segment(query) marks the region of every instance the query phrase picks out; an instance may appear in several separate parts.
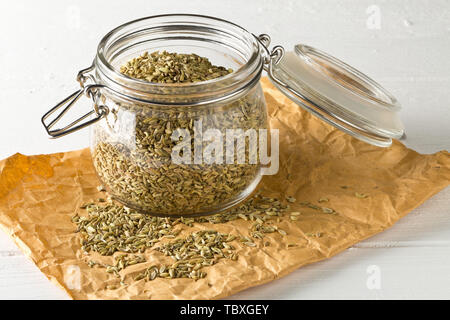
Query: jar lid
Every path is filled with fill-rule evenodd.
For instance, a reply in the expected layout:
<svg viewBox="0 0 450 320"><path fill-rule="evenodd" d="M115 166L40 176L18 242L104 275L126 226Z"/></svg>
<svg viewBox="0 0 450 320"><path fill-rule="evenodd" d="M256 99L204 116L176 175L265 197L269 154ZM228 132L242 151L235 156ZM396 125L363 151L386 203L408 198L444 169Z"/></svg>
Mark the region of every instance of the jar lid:
<svg viewBox="0 0 450 320"><path fill-rule="evenodd" d="M397 100L386 90L380 85L362 73L343 62L321 51L305 45L298 44L293 52L286 52L277 63L273 64L270 76L273 83L287 96L301 107L337 128L361 140L377 146L386 147L392 145L392 138L401 138L404 133L404 127L399 117L400 106Z"/></svg>

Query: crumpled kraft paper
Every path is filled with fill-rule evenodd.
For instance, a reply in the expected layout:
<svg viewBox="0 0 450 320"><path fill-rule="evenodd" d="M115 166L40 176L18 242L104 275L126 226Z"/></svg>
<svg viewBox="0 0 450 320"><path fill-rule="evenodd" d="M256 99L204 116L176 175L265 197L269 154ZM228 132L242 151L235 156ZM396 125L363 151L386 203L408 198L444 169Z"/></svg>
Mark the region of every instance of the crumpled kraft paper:
<svg viewBox="0 0 450 320"><path fill-rule="evenodd" d="M378 148L357 140L337 130L302 110L271 85L267 79L263 79L271 127L280 129L280 170L276 176L265 176L260 186L265 194L283 198L288 195L297 198L290 210L302 212L297 221L291 221L288 213L278 225L289 234L284 237L277 233L268 234L263 241L270 241L270 246L264 247L260 242L256 248L236 245L239 261L223 259L216 265L205 268L207 278L196 281L189 279L156 279L150 282L130 280L132 274L162 259L163 255L149 248L146 253L147 262L124 269L125 281L133 284L114 290L106 289L106 285L117 283L117 278L101 269L87 267L87 256L80 251L79 239L71 219L81 204L100 196L96 188L99 183L93 168L89 149L58 154L29 156L18 154L0 162L0 225L48 278L62 288L74 299L213 299L225 297L242 290L277 279L304 265L330 257L362 240L386 229L434 194L446 187L450 182L450 155L446 150L430 155L422 155L395 141L391 148ZM227 233L247 235L250 222L238 220L224 224L195 224L191 230L212 229ZM333 209L339 213L332 216L299 204L306 201L319 205L317 200L328 197L329 202L319 204ZM111 264L113 257L95 257ZM370 195L363 199L356 197L355 192ZM288 243L297 243L298 247L288 247Z"/></svg>

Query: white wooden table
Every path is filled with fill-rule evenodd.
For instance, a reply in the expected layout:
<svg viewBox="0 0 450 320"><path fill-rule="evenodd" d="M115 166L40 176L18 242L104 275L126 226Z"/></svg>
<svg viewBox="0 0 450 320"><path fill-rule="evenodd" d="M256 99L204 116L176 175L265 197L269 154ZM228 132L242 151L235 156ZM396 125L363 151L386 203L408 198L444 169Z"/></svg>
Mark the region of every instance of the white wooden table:
<svg viewBox="0 0 450 320"><path fill-rule="evenodd" d="M112 1L42 1L6 0L0 2L0 27L2 31L0 45L0 159L18 152L29 154L47 153L77 149L88 146L89 134L86 130L59 140L48 140L40 123L40 116L54 104L77 88L75 77L78 70L89 65L94 56L97 43L104 34L117 25L142 16L166 13L198 13L223 17L244 26L253 33L270 33L274 44L282 44L288 49L300 42L314 46L335 55L373 77L394 93L403 105L402 117L407 129L406 145L422 153L432 153L450 147L450 0L399 0L389 1L373 0L321 1L269 0L262 1L240 0L202 0L178 1L130 0L120 3ZM447 188L410 214L389 230L357 245L334 258L302 268L280 280L233 295L237 299L321 299L450 298L450 190ZM4 233L0 232L0 299L66 299L65 294L47 280Z"/></svg>

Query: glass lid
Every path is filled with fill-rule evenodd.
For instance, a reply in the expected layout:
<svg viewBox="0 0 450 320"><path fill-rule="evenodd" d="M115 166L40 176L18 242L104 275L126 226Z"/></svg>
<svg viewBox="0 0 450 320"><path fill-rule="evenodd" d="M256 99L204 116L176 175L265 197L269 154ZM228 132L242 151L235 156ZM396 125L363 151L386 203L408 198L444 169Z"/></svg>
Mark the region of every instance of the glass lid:
<svg viewBox="0 0 450 320"><path fill-rule="evenodd" d="M314 114L323 120L341 130L361 140L377 146L386 147L392 145L392 138L399 139L404 133L404 127L399 117L400 106L396 99L386 90L370 78L343 62L323 52L308 46L298 44L293 52L286 52L277 63L273 63L269 74L272 81L282 92L304 109Z"/></svg>

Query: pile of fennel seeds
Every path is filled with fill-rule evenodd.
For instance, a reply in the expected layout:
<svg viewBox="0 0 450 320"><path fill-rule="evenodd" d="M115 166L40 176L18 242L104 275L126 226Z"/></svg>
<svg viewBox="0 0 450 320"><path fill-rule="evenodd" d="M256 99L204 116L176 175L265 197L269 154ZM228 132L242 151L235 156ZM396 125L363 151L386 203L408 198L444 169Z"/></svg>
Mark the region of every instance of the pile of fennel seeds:
<svg viewBox="0 0 450 320"><path fill-rule="evenodd" d="M215 264L222 259L238 260L235 247L240 245L252 247L257 247L255 240L263 239L266 233L277 232L283 236L287 233L276 225L290 206L277 199L256 194L244 203L226 212L204 217L182 218L157 217L144 214L123 206L109 199L92 202L84 205L80 208L86 211L80 215L76 215L71 219L77 226L77 231L80 236L81 249L87 254L94 252L103 256L114 256L114 264L105 264L91 260L87 262L90 267L104 268L105 272L115 274L120 280L120 285L126 285L119 272L129 266L146 263L143 253L148 249L152 248L171 258L174 263L146 266L143 271L134 275L133 281L144 280L148 281L157 278L190 278L195 280L203 278L207 275L203 268ZM180 236L181 231L195 223L225 223L238 219L251 222L248 235L239 237L235 235L221 233L215 230L206 230L193 232L184 237ZM119 286L113 285L109 289L117 288ZM265 241L264 246L269 244Z"/></svg>
<svg viewBox="0 0 450 320"><path fill-rule="evenodd" d="M245 202L229 211L209 216L184 218L156 217L140 213L108 199L101 198L82 206L83 211L81 215L76 215L71 219L77 226L82 250L89 257L89 253L95 253L105 256L113 256L113 264L106 264L88 259L87 264L91 267L103 268L105 272L113 274L120 279L119 284L108 285L107 289L116 289L127 284L119 272L128 267L147 262L143 254L148 249L153 249L172 259L172 263L144 266L133 275L132 281L144 280L149 281L159 278L173 279L178 278L188 278L196 280L206 277L205 267L212 266L222 259L237 260L236 246L245 246L252 247L269 246L271 242L263 240L266 234L277 232L282 236L287 236L287 232L277 226L287 214L290 221L297 221L302 212L290 210L289 203L297 203L297 205L321 214L338 214L334 209L320 206L320 204L329 202L328 198L317 199L319 206L307 201L299 202L293 197L287 196L284 201L257 193ZM222 224L239 219L250 222L247 236L239 236L221 233L215 230L205 230L192 232L184 236L180 236L181 232L196 223ZM304 235L310 238L321 238L324 232L308 232ZM288 243L287 248L297 247L298 243ZM105 188L99 187L100 192ZM258 245L258 240L262 240Z"/></svg>
<svg viewBox="0 0 450 320"><path fill-rule="evenodd" d="M165 51L161 52L157 51L150 53L146 52L138 57L132 59L120 68L121 73L129 77L156 83L190 83L210 80L231 74L234 71L221 66L214 66L207 58L199 56L195 54L188 54L172 53Z"/></svg>

